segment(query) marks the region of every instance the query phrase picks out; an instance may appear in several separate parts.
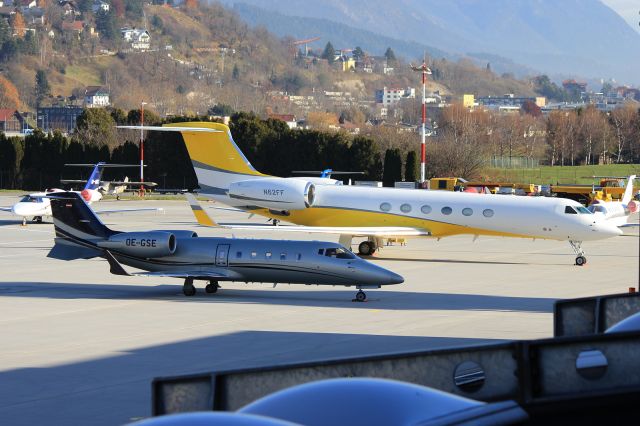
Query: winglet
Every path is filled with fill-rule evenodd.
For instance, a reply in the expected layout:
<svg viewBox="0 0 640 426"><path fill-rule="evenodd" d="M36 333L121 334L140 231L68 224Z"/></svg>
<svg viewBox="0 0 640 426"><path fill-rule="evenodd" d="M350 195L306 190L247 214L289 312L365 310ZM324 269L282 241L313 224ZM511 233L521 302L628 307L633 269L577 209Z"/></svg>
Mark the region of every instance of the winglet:
<svg viewBox="0 0 640 426"><path fill-rule="evenodd" d="M194 195L191 193L186 193L185 195L189 203L193 213L198 223L203 226L212 227L217 227L219 226L206 212L201 206Z"/></svg>
<svg viewBox="0 0 640 426"><path fill-rule="evenodd" d="M629 176L627 184L623 197L621 201L623 205L627 205L632 200L634 187L633 185L636 178L636 175L633 175Z"/></svg>
<svg viewBox="0 0 640 426"><path fill-rule="evenodd" d="M110 266L110 272L115 275L132 276L127 272L126 272L120 263L114 257L109 250L104 250L104 256L108 262Z"/></svg>

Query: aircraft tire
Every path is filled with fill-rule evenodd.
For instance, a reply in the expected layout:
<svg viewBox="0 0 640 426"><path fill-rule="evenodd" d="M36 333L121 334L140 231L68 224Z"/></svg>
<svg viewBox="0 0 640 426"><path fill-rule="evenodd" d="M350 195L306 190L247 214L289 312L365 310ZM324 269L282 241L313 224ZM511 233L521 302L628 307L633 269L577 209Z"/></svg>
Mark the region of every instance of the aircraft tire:
<svg viewBox="0 0 640 426"><path fill-rule="evenodd" d="M216 293L219 287L220 286L216 283L218 282L210 282L210 283L206 285L205 289L206 293L211 294Z"/></svg>
<svg viewBox="0 0 640 426"><path fill-rule="evenodd" d="M36 216L33 218L33 222L38 223L42 223L43 219L42 216Z"/></svg>
<svg viewBox="0 0 640 426"><path fill-rule="evenodd" d="M582 266L586 264L587 262L587 261L586 257L582 256L577 256L575 260L575 264L578 266Z"/></svg>
<svg viewBox="0 0 640 426"><path fill-rule="evenodd" d="M187 280L183 286L183 294L186 296L194 296L196 293L196 289L194 285L192 280Z"/></svg>
<svg viewBox="0 0 640 426"><path fill-rule="evenodd" d="M374 253L376 248L374 243L371 241L364 241L360 243L358 247L358 251L360 255L368 256L373 254Z"/></svg>
<svg viewBox="0 0 640 426"><path fill-rule="evenodd" d="M357 292L354 300L352 300L358 302L362 302L366 301L366 293L361 290Z"/></svg>

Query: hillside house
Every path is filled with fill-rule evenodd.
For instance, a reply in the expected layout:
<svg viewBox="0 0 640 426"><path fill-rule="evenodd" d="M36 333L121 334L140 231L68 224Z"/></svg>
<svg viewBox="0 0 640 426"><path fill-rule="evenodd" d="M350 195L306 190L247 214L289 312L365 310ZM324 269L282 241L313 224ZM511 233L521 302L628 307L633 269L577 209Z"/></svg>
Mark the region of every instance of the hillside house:
<svg viewBox="0 0 640 426"><path fill-rule="evenodd" d="M37 7L37 3L36 0L20 0L19 2L15 2L14 0L14 5L16 5L22 8L33 8Z"/></svg>
<svg viewBox="0 0 640 426"><path fill-rule="evenodd" d="M110 105L110 96L109 91L105 88L101 86L88 86L85 91L84 100L84 106L87 108L101 107L105 107Z"/></svg>
<svg viewBox="0 0 640 426"><path fill-rule="evenodd" d="M297 128L297 121L295 115L291 114L277 114L273 113L268 116L271 119L281 120L281 121L285 122L290 129L294 129Z"/></svg>
<svg viewBox="0 0 640 426"><path fill-rule="evenodd" d="M127 28L122 28L121 33L124 40L125 41L130 43L132 48L140 50L146 50L150 48L150 36L149 32L145 29Z"/></svg>
<svg viewBox="0 0 640 426"><path fill-rule="evenodd" d="M83 32L85 24L84 21L78 21L68 22L66 21L62 23L62 31L66 33L74 33L79 37L82 32Z"/></svg>
<svg viewBox="0 0 640 426"><path fill-rule="evenodd" d="M81 13L75 1L71 0L63 0L59 2L59 6L62 8L64 16L79 16Z"/></svg>
<svg viewBox="0 0 640 426"><path fill-rule="evenodd" d="M95 1L92 7L92 9L93 13L97 13L101 11L104 12L109 12L110 8L110 4L103 1L97 0L99 1Z"/></svg>

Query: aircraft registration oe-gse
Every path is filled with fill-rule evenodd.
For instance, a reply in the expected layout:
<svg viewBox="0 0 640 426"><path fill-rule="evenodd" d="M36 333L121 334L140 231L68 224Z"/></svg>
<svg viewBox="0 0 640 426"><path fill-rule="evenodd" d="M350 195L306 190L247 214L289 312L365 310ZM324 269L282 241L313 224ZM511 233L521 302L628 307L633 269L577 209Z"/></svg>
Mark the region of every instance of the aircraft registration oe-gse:
<svg viewBox="0 0 640 426"><path fill-rule="evenodd" d="M401 276L357 257L351 251L337 243L317 241L286 241L282 240L199 237L195 232L183 230L164 230L140 232L120 232L110 229L102 223L79 194L71 192L49 194L55 229L55 243L47 257L65 260L84 258L104 257L108 260L112 274L179 278L184 279L183 292L186 296L196 295L195 280L209 281L205 288L207 293L214 293L218 290L220 281L252 282L353 286L359 289L354 301L366 301L366 295L361 288L379 288L384 285L399 284L405 281ZM121 264L141 269L147 272L128 273Z"/></svg>
<svg viewBox="0 0 640 426"><path fill-rule="evenodd" d="M473 235L475 240L480 235L568 241L576 254L575 265L587 263L581 242L608 238L623 234L620 229L601 215L595 215L579 203L568 199L544 197L527 197L440 191L336 185L334 181L321 178L281 178L262 174L253 167L236 145L227 126L219 123L191 122L169 124L159 127L143 127L148 130L175 131L181 134L196 173L201 190L200 194L238 209L303 226L278 226L277 231L296 231L339 234L342 245L350 246L353 236L368 237L359 246L359 254L370 255L381 245L382 238L401 237L442 237L464 234ZM237 226L233 229L258 229L254 226ZM122 126L123 128L140 129L140 126Z"/></svg>

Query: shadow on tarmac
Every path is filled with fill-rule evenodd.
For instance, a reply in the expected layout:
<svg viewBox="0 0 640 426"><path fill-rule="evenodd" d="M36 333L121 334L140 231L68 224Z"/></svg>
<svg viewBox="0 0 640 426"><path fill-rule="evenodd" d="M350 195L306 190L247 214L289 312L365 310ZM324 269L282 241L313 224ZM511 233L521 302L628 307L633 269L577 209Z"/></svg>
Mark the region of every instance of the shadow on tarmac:
<svg viewBox="0 0 640 426"><path fill-rule="evenodd" d="M205 283L196 280L197 294L192 297L183 296L181 285L163 285L147 286L135 285L28 282L0 283L0 297L44 298L59 299L93 299L138 300L169 299L184 303L231 303L291 306L326 307L353 309L402 310L463 310L528 312L551 313L556 299L547 298L498 296L492 295L414 292L385 289L377 290L367 290L368 302L355 304L352 300L356 290L352 288L333 290L307 291L303 290L273 290L263 287L256 289L259 284L248 284L246 289L224 289L225 284L221 282L222 288L215 294L206 294L203 288ZM301 287L299 284L291 287Z"/></svg>
<svg viewBox="0 0 640 426"><path fill-rule="evenodd" d="M156 377L266 366L408 351L415 352L439 348L465 346L498 342L502 340L461 338L292 332L245 331L139 348L128 349L106 357L48 367L24 368L0 372L0 416L7 425L30 425L43 423L109 425L122 424L150 415L151 401L151 381ZM82 343L67 342L72 345L78 345L78 354L82 354ZM122 333L126 335L135 332L133 323L132 329Z"/></svg>

